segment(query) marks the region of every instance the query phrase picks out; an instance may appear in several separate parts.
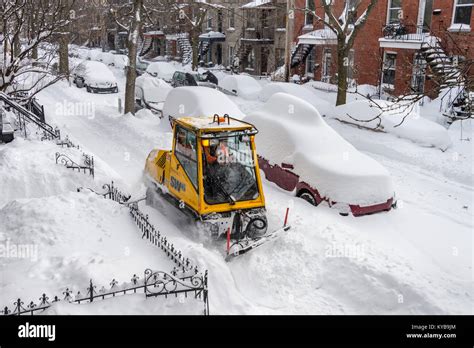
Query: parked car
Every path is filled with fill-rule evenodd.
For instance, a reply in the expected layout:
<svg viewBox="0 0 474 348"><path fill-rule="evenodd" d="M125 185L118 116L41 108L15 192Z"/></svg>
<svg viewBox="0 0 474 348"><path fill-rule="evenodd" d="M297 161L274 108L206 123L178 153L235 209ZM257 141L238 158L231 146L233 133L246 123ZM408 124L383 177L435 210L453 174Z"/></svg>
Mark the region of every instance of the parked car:
<svg viewBox="0 0 474 348"><path fill-rule="evenodd" d="M194 87L184 86L186 87L175 88L170 91L165 101L163 108L163 115L166 121L170 117L182 117L186 116L193 117L205 117L214 116L215 114L222 115L226 114L241 121L245 116L236 104L228 97L223 93L217 90L201 86ZM165 131L170 131L169 122L162 122Z"/></svg>
<svg viewBox="0 0 474 348"><path fill-rule="evenodd" d="M152 76L145 74L146 75L139 76L136 80L135 97L136 103L139 108L146 108L150 109L154 113L158 113L161 117L161 112L163 108L164 101L165 101L168 94L173 88L168 83L161 79L152 77Z"/></svg>
<svg viewBox="0 0 474 348"><path fill-rule="evenodd" d="M170 63L166 62L160 62L155 62L149 63L149 64L146 69L146 72L151 75L151 76L160 78L166 81L167 82L171 82L171 81L176 70L174 66Z"/></svg>
<svg viewBox="0 0 474 348"><path fill-rule="evenodd" d="M116 78L110 70L104 63L93 61L84 61L75 68L73 75L73 83L79 88L86 87L88 93L118 93L118 87Z"/></svg>
<svg viewBox="0 0 474 348"><path fill-rule="evenodd" d="M309 103L297 97L284 93L276 93L270 97L264 107L249 114L244 120L255 125L259 130L259 135L256 139L260 169L264 171L266 178L277 185L316 206L323 202L337 209L341 215L353 214L357 216L390 210L396 201L391 177L388 171L380 164L369 156L358 151L325 122L318 111Z"/></svg>
<svg viewBox="0 0 474 348"><path fill-rule="evenodd" d="M138 58L136 62L136 70L137 76L141 76L141 75L145 74L145 73L147 69L150 64L151 63L149 63Z"/></svg>

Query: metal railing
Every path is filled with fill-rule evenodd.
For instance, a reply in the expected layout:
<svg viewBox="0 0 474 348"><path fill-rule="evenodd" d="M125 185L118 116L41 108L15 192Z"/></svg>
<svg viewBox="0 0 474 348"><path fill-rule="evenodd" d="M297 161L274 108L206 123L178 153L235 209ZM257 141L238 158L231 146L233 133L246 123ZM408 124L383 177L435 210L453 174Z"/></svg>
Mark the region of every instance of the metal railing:
<svg viewBox="0 0 474 348"><path fill-rule="evenodd" d="M3 315L33 315L39 312L43 312L57 302L62 301L79 304L84 303L91 303L98 300L140 292L145 293L145 298L163 296L166 298L173 295L177 298L181 293L186 299L190 293L197 299L202 300L204 304L204 315L209 315L208 292L208 280L207 271L204 275L198 274L190 276L180 276L176 269L170 272L158 271L154 271L150 269L145 269L143 280L135 274L131 277L130 282L121 284L114 278L109 284L110 288L106 289L103 285L98 291L96 286L91 279L84 292L78 291L74 296L74 291L68 287L62 293L63 296L54 296L52 299L43 293L37 302L31 300L27 305L19 298L13 302L13 308L6 306L0 311Z"/></svg>
<svg viewBox="0 0 474 348"><path fill-rule="evenodd" d="M382 35L385 39L396 40L411 41L422 42L427 35L423 32L423 27L415 25L407 25L399 23L393 23L395 24L382 25Z"/></svg>

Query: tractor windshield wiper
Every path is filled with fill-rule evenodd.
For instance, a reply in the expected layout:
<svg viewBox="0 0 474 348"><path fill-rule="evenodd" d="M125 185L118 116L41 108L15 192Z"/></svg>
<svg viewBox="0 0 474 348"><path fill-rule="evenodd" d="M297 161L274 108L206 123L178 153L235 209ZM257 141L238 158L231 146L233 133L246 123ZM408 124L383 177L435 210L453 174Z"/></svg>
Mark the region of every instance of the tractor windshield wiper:
<svg viewBox="0 0 474 348"><path fill-rule="evenodd" d="M231 205L234 205L236 202L235 198L225 190L217 179L213 174L209 173L206 175L209 175L211 178L213 182L220 190L226 197Z"/></svg>

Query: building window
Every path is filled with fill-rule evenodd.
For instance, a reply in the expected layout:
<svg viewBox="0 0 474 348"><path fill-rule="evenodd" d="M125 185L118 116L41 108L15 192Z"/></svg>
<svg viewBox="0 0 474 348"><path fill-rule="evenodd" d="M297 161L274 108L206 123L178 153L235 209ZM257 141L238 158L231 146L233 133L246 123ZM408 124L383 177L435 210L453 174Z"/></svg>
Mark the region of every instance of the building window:
<svg viewBox="0 0 474 348"><path fill-rule="evenodd" d="M212 17L210 13L208 14L207 23L207 28L212 28Z"/></svg>
<svg viewBox="0 0 474 348"><path fill-rule="evenodd" d="M414 62L413 69L411 85L413 92L418 93L424 93L425 76L426 62L422 55L420 54L416 54L414 58Z"/></svg>
<svg viewBox="0 0 474 348"><path fill-rule="evenodd" d="M281 9L277 9L277 28L284 29L286 29L286 10Z"/></svg>
<svg viewBox="0 0 474 348"><path fill-rule="evenodd" d="M393 24L400 23L400 21L403 17L402 2L402 0L389 0L388 17L388 24Z"/></svg>
<svg viewBox="0 0 474 348"><path fill-rule="evenodd" d="M306 7L307 11L305 13L305 25L309 26L311 25L312 27L313 23L313 19L314 17L312 12L316 11L315 10L315 7L314 0L306 0Z"/></svg>
<svg viewBox="0 0 474 348"><path fill-rule="evenodd" d="M322 80L323 82L327 82L329 83L331 75L330 76L331 72L332 56L331 49L325 47L323 55L322 68Z"/></svg>
<svg viewBox="0 0 474 348"><path fill-rule="evenodd" d="M247 69L252 70L256 69L255 68L255 53L253 47L249 54L247 60Z"/></svg>
<svg viewBox="0 0 474 348"><path fill-rule="evenodd" d="M383 73L382 80L382 84L386 85L388 87L393 88L395 83L396 60L397 55L396 53L392 53L386 52L384 56Z"/></svg>
<svg viewBox="0 0 474 348"><path fill-rule="evenodd" d="M229 28L235 28L235 9L233 8L231 8L229 14Z"/></svg>
<svg viewBox="0 0 474 348"><path fill-rule="evenodd" d="M470 26L471 19L472 9L474 2L474 0L455 0L453 19L453 24L456 25L465 25Z"/></svg>
<svg viewBox="0 0 474 348"><path fill-rule="evenodd" d="M228 49L228 64L229 66L233 66L234 60L234 48L233 46L229 46Z"/></svg>
<svg viewBox="0 0 474 348"><path fill-rule="evenodd" d="M347 58L347 77L349 84L352 84L354 80L354 68L355 54L355 50L353 49L351 49Z"/></svg>
<svg viewBox="0 0 474 348"><path fill-rule="evenodd" d="M314 77L315 59L315 51L314 47L313 47L307 57L306 60L305 75L310 77Z"/></svg>

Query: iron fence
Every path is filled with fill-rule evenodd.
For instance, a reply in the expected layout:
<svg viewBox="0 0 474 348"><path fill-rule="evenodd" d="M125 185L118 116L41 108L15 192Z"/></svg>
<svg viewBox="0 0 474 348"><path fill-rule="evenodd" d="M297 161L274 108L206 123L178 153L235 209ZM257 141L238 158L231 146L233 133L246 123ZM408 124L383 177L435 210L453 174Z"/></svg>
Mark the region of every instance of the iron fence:
<svg viewBox="0 0 474 348"><path fill-rule="evenodd" d="M67 288L62 292L62 296L55 296L51 299L44 293L40 296L38 302L30 301L27 305L19 298L13 302L13 307L5 306L0 312L4 315L33 315L44 311L55 303L61 301L65 301L78 304L85 303L91 303L97 300L103 300L108 298L141 292L145 294L145 298L163 296L167 298L170 296L178 297L181 293L187 299L189 294L194 295L194 299L202 300L204 305L204 315L209 315L208 292L208 277L207 270L203 275L197 274L190 276L180 275L176 269L169 273L162 271L154 271L150 269L145 269L143 280L135 274L131 277L130 282L119 285L118 281L114 278L109 284L110 288L106 289L103 285L98 291L96 286L91 279L83 294L79 291L74 295L73 289Z"/></svg>
<svg viewBox="0 0 474 348"><path fill-rule="evenodd" d="M76 170L79 172L88 173L94 178L95 173L94 172L94 160L93 156L83 153L83 164L79 164L66 155L58 152L55 153L56 164L63 164L66 168Z"/></svg>

